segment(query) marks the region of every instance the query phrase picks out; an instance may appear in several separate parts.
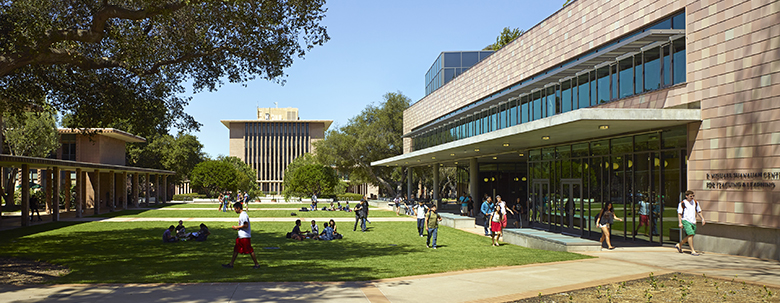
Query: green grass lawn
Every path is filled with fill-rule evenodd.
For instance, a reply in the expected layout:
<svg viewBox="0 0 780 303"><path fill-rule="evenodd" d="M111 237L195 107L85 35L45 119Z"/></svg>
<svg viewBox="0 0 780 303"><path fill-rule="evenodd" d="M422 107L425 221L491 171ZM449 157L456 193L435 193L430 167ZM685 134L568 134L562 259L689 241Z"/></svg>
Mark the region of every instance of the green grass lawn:
<svg viewBox="0 0 780 303"><path fill-rule="evenodd" d="M212 234L206 242L162 243L161 237L167 223L157 222L56 222L36 226L0 232L0 254L17 258L34 259L67 266L73 271L54 283L171 283L196 282L307 281L358 281L500 266L518 265L589 258L578 254L530 249L511 245L491 247L489 238L446 227L439 229L439 250L425 249L425 239L418 236L414 222L378 222L371 224L367 233L353 232L341 226L344 239L331 241L295 241L284 237L293 226L289 223L275 223L259 222L253 224L253 247L263 267L257 270L251 269L252 262L249 256L239 255L234 269L223 269L220 264L229 262L236 234L227 224L211 223Z"/></svg>
<svg viewBox="0 0 780 303"><path fill-rule="evenodd" d="M212 208L216 210L220 204L216 203L165 203L167 204L157 205L160 206L156 208L202 208L207 209ZM283 203L278 204L274 203L257 203L249 202L249 209L256 208L295 208L299 209L302 207L310 207L310 203L289 203L291 204ZM325 206L329 207L329 203L319 202L318 207L320 209ZM350 203L350 208L354 208L355 203ZM370 206L371 209L376 207ZM151 208L153 205L150 205Z"/></svg>
<svg viewBox="0 0 780 303"><path fill-rule="evenodd" d="M93 217L97 217L158 218L237 218L237 214L232 210L225 212L215 210L217 209L189 210L157 209L145 210L137 210L131 209L115 212L105 213ZM296 217L319 218L331 218L341 217L355 218L355 212L333 211L315 211L303 212L295 210L258 210L250 208L248 212L250 217L291 217L291 213L297 213ZM396 212L385 210L373 209L369 211L369 219L373 217L396 217Z"/></svg>

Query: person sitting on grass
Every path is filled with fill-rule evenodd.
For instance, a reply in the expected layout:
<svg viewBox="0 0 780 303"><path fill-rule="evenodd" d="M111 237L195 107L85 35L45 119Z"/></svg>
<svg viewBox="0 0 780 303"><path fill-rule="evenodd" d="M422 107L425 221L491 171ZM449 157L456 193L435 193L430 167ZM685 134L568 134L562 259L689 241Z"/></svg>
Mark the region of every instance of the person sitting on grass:
<svg viewBox="0 0 780 303"><path fill-rule="evenodd" d="M344 208L342 209L346 212L351 212L349 205L349 202L347 201Z"/></svg>
<svg viewBox="0 0 780 303"><path fill-rule="evenodd" d="M317 239L319 236L319 228L317 225L315 220L312 220L311 223L311 231L305 235L309 238L313 239Z"/></svg>
<svg viewBox="0 0 780 303"><path fill-rule="evenodd" d="M178 240L178 238L172 235L172 231L173 232L175 228L172 224L168 229L165 230L163 234L163 238L162 238L164 243L170 243L177 242Z"/></svg>
<svg viewBox="0 0 780 303"><path fill-rule="evenodd" d="M205 224L201 223L200 226L200 230L189 235L189 239L201 242L205 241L210 233L209 229L208 228Z"/></svg>
<svg viewBox="0 0 780 303"><path fill-rule="evenodd" d="M336 233L337 235L337 230L335 221L332 219L330 219L328 223L329 223L328 226L330 226L333 230L335 235Z"/></svg>
<svg viewBox="0 0 780 303"><path fill-rule="evenodd" d="M183 225L183 221L181 220L179 220L178 224L175 228L176 232L176 236L179 238L184 238L188 236L186 233L185 227Z"/></svg>
<svg viewBox="0 0 780 303"><path fill-rule="evenodd" d="M326 222L323 226L324 226L323 229L324 230L319 236L319 240L323 240L327 241L329 240L333 240L333 228L329 226L330 225Z"/></svg>
<svg viewBox="0 0 780 303"><path fill-rule="evenodd" d="M301 232L300 228L301 224L301 220L299 219L295 221L295 226L292 231L291 234L290 238L301 241L305 239L307 238L304 234L304 233L309 231Z"/></svg>

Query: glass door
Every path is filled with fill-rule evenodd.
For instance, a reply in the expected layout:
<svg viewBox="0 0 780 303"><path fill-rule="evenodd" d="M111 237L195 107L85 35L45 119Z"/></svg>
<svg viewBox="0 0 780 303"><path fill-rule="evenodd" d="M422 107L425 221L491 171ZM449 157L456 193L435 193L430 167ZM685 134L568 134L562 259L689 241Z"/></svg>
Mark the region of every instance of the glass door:
<svg viewBox="0 0 780 303"><path fill-rule="evenodd" d="M549 179L536 179L532 181L531 194L532 205L531 217L531 221L537 224L533 225L549 230L551 229L550 219L551 219L549 208L550 188L550 183Z"/></svg>
<svg viewBox="0 0 780 303"><path fill-rule="evenodd" d="M587 224L583 216L583 191L582 180L577 178L572 179L561 179L560 181L561 185L559 205L561 210L559 214L561 230L562 233L577 236L582 236L584 224Z"/></svg>

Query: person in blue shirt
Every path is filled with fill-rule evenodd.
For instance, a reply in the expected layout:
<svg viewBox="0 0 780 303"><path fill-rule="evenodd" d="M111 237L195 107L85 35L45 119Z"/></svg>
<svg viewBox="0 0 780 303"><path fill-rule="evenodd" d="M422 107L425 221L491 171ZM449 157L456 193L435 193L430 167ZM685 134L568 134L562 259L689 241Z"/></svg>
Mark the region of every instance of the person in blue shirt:
<svg viewBox="0 0 780 303"><path fill-rule="evenodd" d="M492 212L494 205L490 197L486 195L481 206L480 211L484 219L484 230L485 236L490 236L489 230L489 226L490 222L489 217Z"/></svg>

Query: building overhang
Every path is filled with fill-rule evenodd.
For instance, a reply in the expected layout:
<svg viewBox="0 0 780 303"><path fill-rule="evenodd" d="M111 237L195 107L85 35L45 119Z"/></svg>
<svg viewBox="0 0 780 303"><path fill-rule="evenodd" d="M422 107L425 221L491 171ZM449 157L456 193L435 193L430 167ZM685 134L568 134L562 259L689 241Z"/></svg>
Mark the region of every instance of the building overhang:
<svg viewBox="0 0 780 303"><path fill-rule="evenodd" d="M118 129L110 128L89 128L85 129L71 128L61 128L57 130L59 134L77 134L86 135L95 134L112 138L122 141L126 142L135 143L141 143L146 142L145 138Z"/></svg>
<svg viewBox="0 0 780 303"><path fill-rule="evenodd" d="M221 123L229 129L230 128L230 124L235 123L293 123L291 122L300 123L322 123L325 131L328 129L333 122L333 120L220 120Z"/></svg>
<svg viewBox="0 0 780 303"><path fill-rule="evenodd" d="M644 109L584 108L538 120L451 142L370 163L374 166L425 166L435 164L452 165L460 161L465 165L472 158L478 158L480 162L487 161L517 161L528 155L520 155L529 149L572 142L582 141L634 133L654 131L701 121L701 109Z"/></svg>

